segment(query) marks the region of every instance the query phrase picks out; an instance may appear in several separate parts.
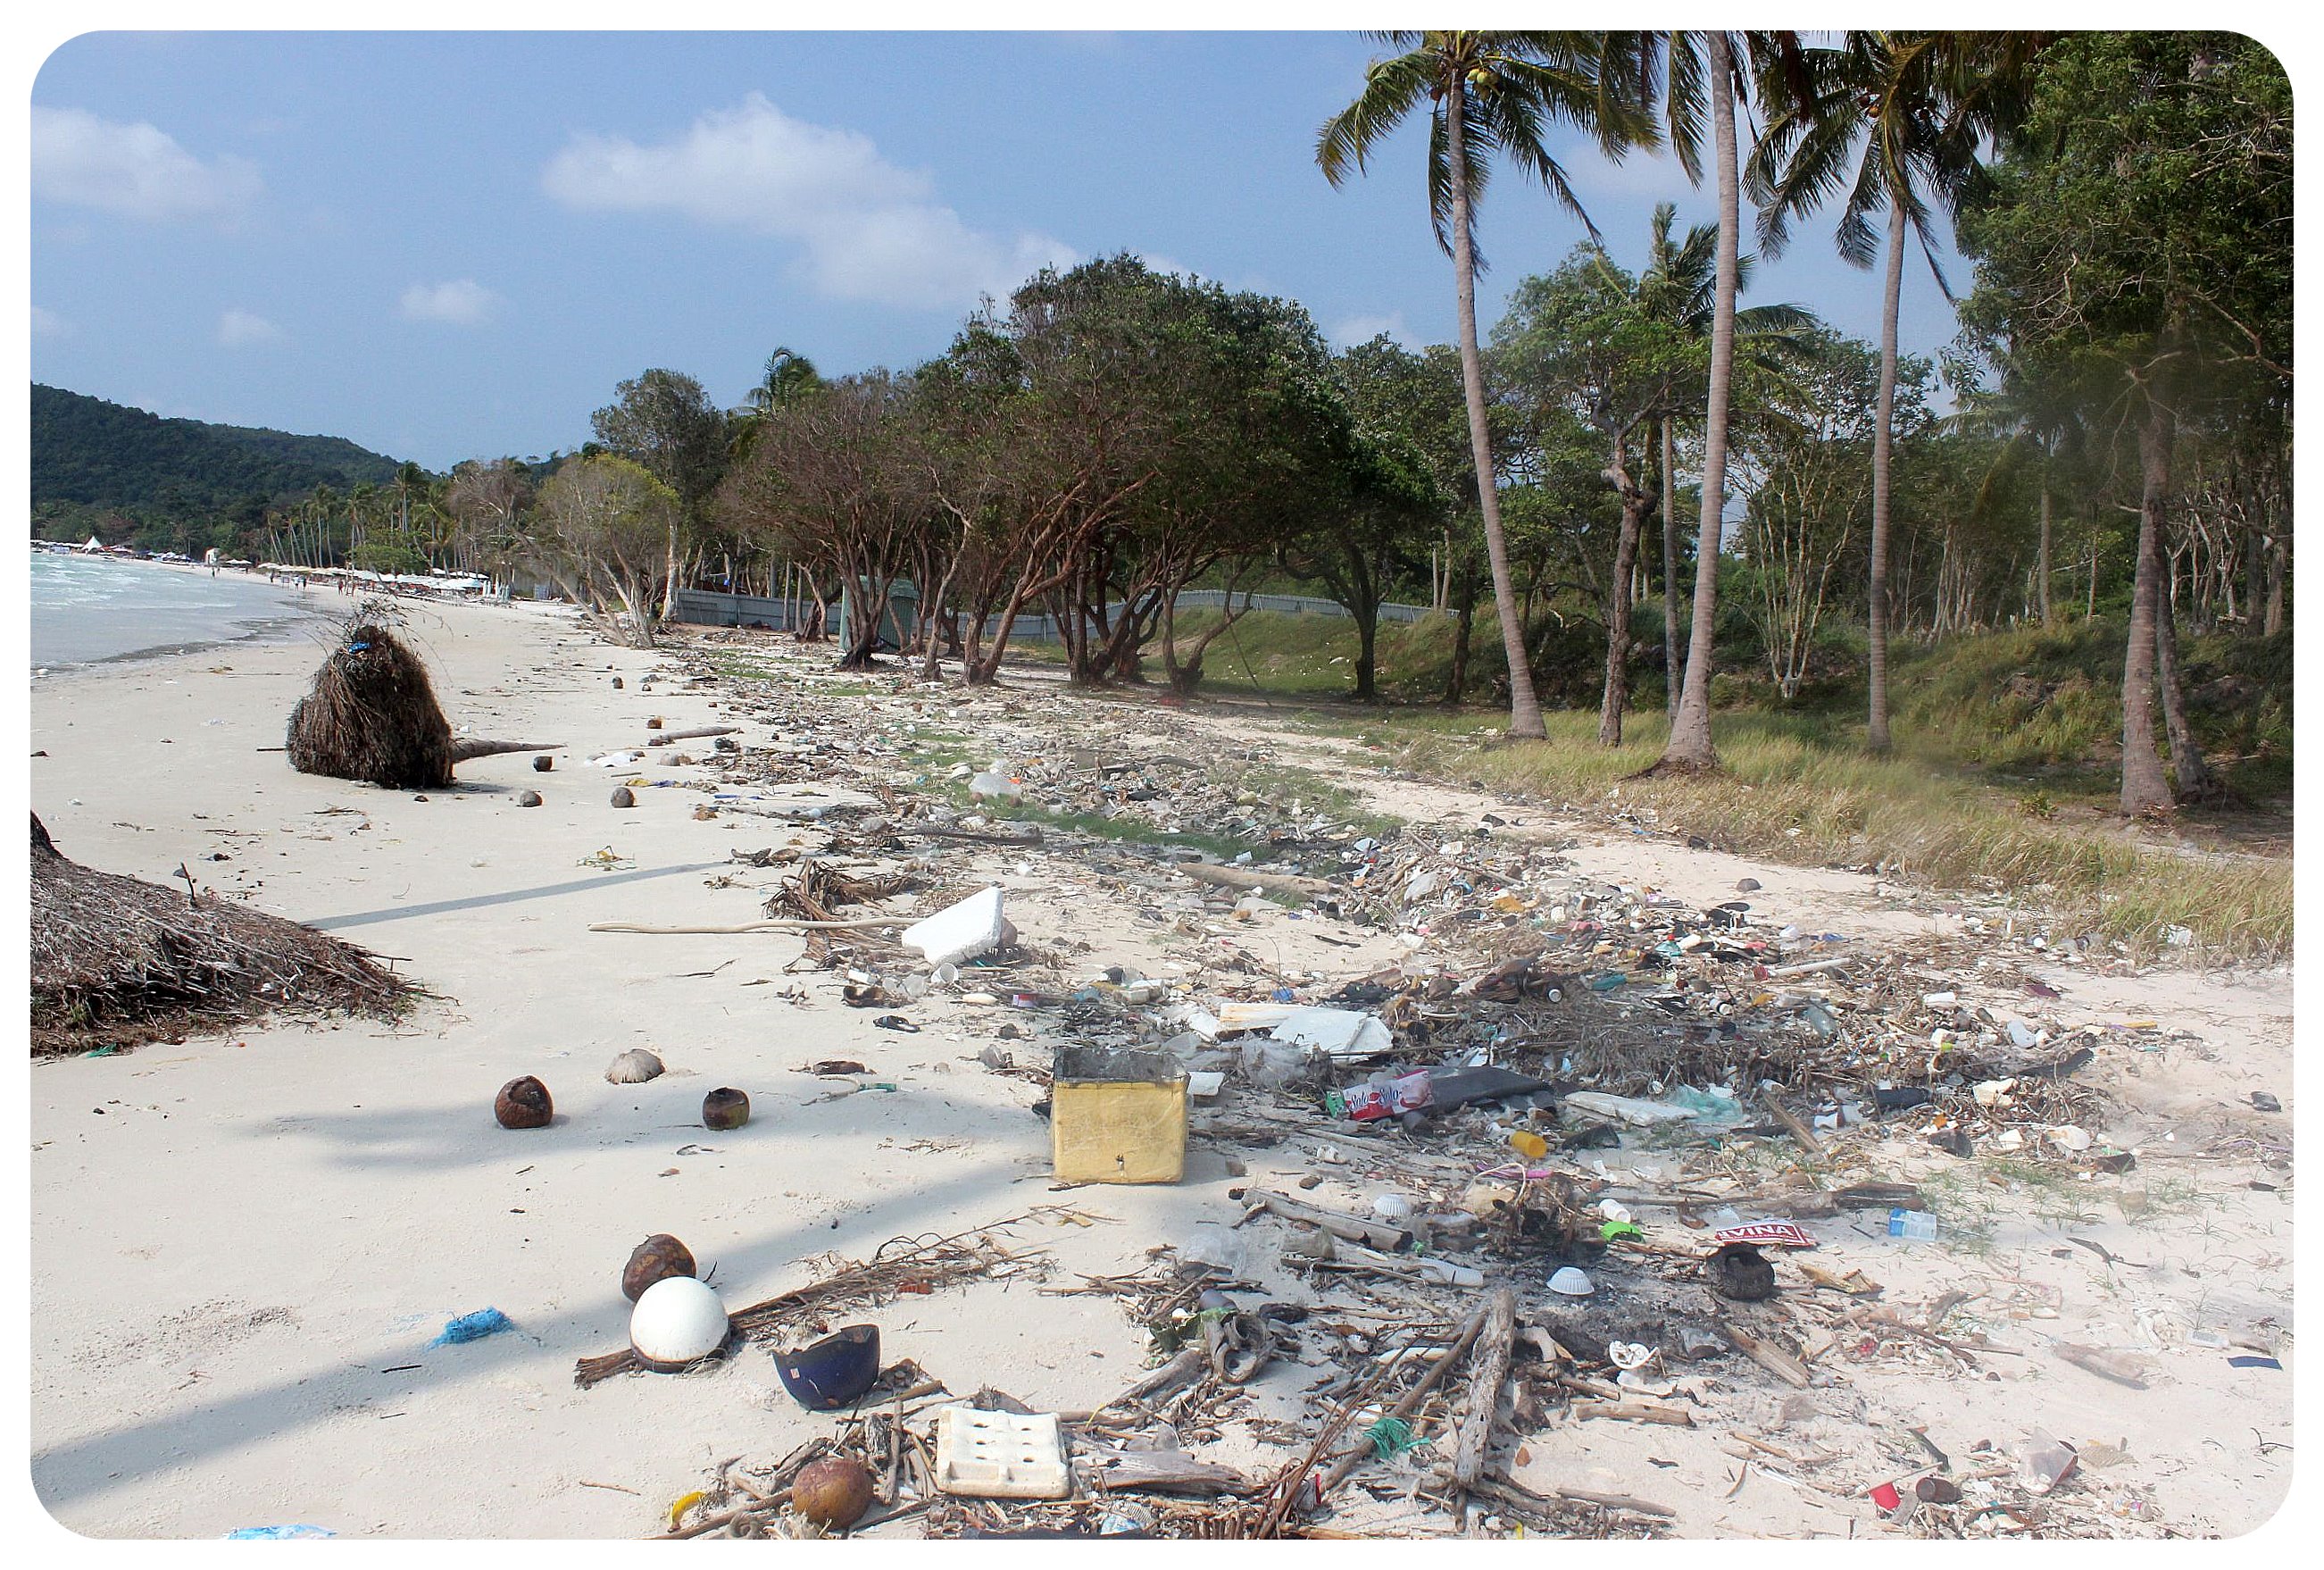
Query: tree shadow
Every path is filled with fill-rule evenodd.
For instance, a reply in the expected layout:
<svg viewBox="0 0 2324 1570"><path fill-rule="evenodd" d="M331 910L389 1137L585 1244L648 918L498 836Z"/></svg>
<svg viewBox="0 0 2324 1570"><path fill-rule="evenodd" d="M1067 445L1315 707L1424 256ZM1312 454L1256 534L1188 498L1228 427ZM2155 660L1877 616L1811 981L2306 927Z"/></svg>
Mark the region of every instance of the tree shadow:
<svg viewBox="0 0 2324 1570"><path fill-rule="evenodd" d="M613 1241L600 1269L604 1288L582 1305L546 1316L529 1316L523 1306L505 1304L515 1329L466 1344L426 1348L423 1341L378 1344L357 1357L338 1357L226 1400L160 1415L44 1448L36 1431L30 1468L36 1495L49 1512L113 1488L134 1492L148 1477L313 1426L350 1408L523 1371L555 1387L567 1381L579 1357L619 1350L624 1343L630 1307L618 1290L620 1251ZM890 1237L956 1233L995 1224L1031 1207L1032 1198L964 1219L966 1205L1004 1193L1022 1178L1017 1163L1000 1154L943 1185L904 1193L854 1216L845 1233L834 1233L816 1217L803 1216L736 1249L704 1251L703 1263L729 1279L752 1280L831 1251L863 1259ZM425 1456L438 1446L428 1431L417 1429L403 1445L376 1445L370 1464L392 1467L398 1451ZM754 1355L747 1342L729 1352L730 1358ZM790 1285L805 1284L808 1272L799 1269ZM751 1306L729 1300L730 1312Z"/></svg>
<svg viewBox="0 0 2324 1570"><path fill-rule="evenodd" d="M675 875L703 872L728 864L721 861L595 875L589 878L519 890L307 920L301 924L315 930L331 931L416 917L462 911L569 894L589 890Z"/></svg>

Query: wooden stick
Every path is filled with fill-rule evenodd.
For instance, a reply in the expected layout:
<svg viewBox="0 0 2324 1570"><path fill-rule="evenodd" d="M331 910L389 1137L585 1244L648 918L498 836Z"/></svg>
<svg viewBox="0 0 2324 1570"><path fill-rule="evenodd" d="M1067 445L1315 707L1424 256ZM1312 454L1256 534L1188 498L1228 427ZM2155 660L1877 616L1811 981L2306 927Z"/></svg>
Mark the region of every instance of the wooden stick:
<svg viewBox="0 0 2324 1570"><path fill-rule="evenodd" d="M1720 1328L1723 1334L1761 1366L1795 1388L1807 1388L1812 1381L1809 1371L1795 1357L1730 1324L1722 1322Z"/></svg>
<svg viewBox="0 0 2324 1570"><path fill-rule="evenodd" d="M1339 1237L1366 1244L1389 1253L1403 1253L1410 1249L1416 1238L1410 1230L1393 1227L1269 1192L1253 1191L1246 1196L1247 1211L1239 1226L1265 1211L1286 1219L1311 1223Z"/></svg>
<svg viewBox="0 0 2324 1570"><path fill-rule="evenodd" d="M620 922L592 923L587 929L593 932L613 932L665 936L686 935L734 935L758 932L823 929L859 929L908 924L918 918L903 915L835 920L816 920L774 919L728 926L685 926L667 927Z"/></svg>
<svg viewBox="0 0 2324 1570"><path fill-rule="evenodd" d="M1044 838L1043 829L1038 825L1026 825L1020 833L1005 833L970 830L920 824L902 824L895 827L894 831L897 835L969 842L1019 845L1041 845Z"/></svg>
<svg viewBox="0 0 2324 1570"><path fill-rule="evenodd" d="M1454 1485L1463 1492L1471 1490L1483 1474L1487 1450L1497 1416L1502 1384L1506 1380L1513 1343L1516 1298L1514 1289L1504 1286L1494 1293L1471 1370L1453 1467Z"/></svg>
<svg viewBox="0 0 2324 1570"><path fill-rule="evenodd" d="M1671 1426L1693 1427L1692 1415L1683 1408L1666 1407L1643 1401L1630 1402L1577 1401L1572 1404L1572 1410L1579 1418L1595 1418L1645 1422Z"/></svg>
<svg viewBox="0 0 2324 1570"><path fill-rule="evenodd" d="M1178 863L1174 870L1195 881L1228 888L1296 894L1310 899L1338 893L1334 886L1321 880L1285 873L1270 873L1199 863Z"/></svg>
<svg viewBox="0 0 2324 1570"><path fill-rule="evenodd" d="M1604 1493L1561 1487L1553 1490L1555 1498L1642 1514L1675 1519L1677 1512L1672 1509L1629 1495L1614 1493ZM1491 1492L1481 1488L1480 1492Z"/></svg>
<svg viewBox="0 0 2324 1570"><path fill-rule="evenodd" d="M1819 1159L1824 1159L1826 1152L1812 1128L1782 1104L1772 1089L1763 1085L1761 1092L1761 1100L1784 1126L1791 1134L1811 1155Z"/></svg>
<svg viewBox="0 0 2324 1570"><path fill-rule="evenodd" d="M523 753L546 753L560 749L564 743L542 743L470 738L454 741L451 750L452 760L456 763L488 756Z"/></svg>
<svg viewBox="0 0 2324 1570"><path fill-rule="evenodd" d="M659 747L678 741L739 734L742 727L732 725L718 725L694 728L672 732L659 732L650 737L646 744L650 747Z"/></svg>

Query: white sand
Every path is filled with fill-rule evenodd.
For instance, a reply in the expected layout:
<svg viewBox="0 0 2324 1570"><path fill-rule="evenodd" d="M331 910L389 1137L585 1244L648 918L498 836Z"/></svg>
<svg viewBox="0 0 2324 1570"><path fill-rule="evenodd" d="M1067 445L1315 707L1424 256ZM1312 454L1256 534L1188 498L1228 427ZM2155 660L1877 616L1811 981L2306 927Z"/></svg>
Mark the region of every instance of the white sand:
<svg viewBox="0 0 2324 1570"><path fill-rule="evenodd" d="M462 765L463 787L429 799L296 775L270 747L318 658L308 642L197 654L40 683L33 695L32 799L63 852L93 866L165 881L181 860L208 884L401 958L445 998L401 1027L272 1028L32 1067L32 1473L51 1511L84 1534L207 1538L240 1526L312 1521L350 1537L636 1537L727 1456L772 1457L831 1425L792 1406L761 1350L698 1378L630 1377L576 1391L573 1361L623 1344L620 1265L649 1232L683 1237L735 1307L807 1279L807 1258L1065 1205L1095 1223L1027 1222L1015 1235L1084 1271L1125 1271L1194 1219L1234 1219L1222 1158L1198 1148L1178 1188L1049 1191L1047 1126L1025 1111L1038 1093L973 1061L1007 1014L919 1010L927 1030L899 1036L838 1005L839 977L807 971L807 1007L779 995L798 938L590 935L590 921L730 922L756 915L756 898L706 887L732 849L787 843L780 823L692 817L693 791L641 789L636 810L613 811L595 753L642 743L651 714L677 727L717 721L713 695L640 690L657 657L600 645L557 611L521 605L422 611L416 630L452 719L479 734L563 743L547 776L520 754ZM2229 1371L2225 1353L2176 1345L2154 1352L2163 1383L2136 1395L2036 1354L1989 1359L1995 1379L1942 1382L1840 1362L1853 1400L1924 1423L1956 1455L1979 1436L2012 1443L2034 1418L2075 1439L2129 1439L2134 1479L2183 1528L2236 1533L2266 1518L2289 1482L2291 1442L2289 1372ZM2017 1329L2123 1344L2144 1309L2290 1318L2291 1195L2236 1187L2261 1170L2163 1157L2141 1169L2198 1185L2200 1199L2135 1224L2094 1199L2105 1223L2070 1228L2152 1270L2111 1269L2051 1230L2002 1231L1993 1253L1969 1260L1868 1237L1855 1255L1901 1307L1961 1278L2020 1307L2047 1294L2060 1317ZM911 1357L964 1394L988 1381L1038 1407L1093 1407L1139 1375L1144 1342L1107 1297L1035 1297L1022 1283L941 1294L879 1312L885 1358ZM1571 1424L1529 1439L1524 1480L1639 1492L1680 1506L1686 1532L1872 1532L1869 1504L1755 1481L1731 1501L1725 1431L1774 1399L1736 1394L1700 1429ZM2287 976L2149 979L2131 996L2074 975L2054 977L2093 1017L2169 1014L2217 1040L2217 1061L2173 1057L2169 1104L2142 1113L2141 1150L2200 1143L2250 1087L2291 1096L2289 980ZM1158 959L1049 873L992 855L1028 939L1089 946L1089 964ZM552 1129L512 1134L492 1122L493 1092L523 1072L548 1082L560 1114ZM1870 891L1761 866L1770 912ZM835 1099L801 1065L855 1057L896 1088ZM425 1346L447 1317L493 1306L519 1330L459 1347ZM752 1094L753 1122L726 1136L699 1128L701 1094L724 1084ZM644 1086L609 1085L604 1065L634 1045L659 1052L673 1072ZM1369 937L1354 951L1309 946L1299 963L1353 976L1396 952ZM1694 897L1737 876L1732 861L1687 862L1652 875ZM1283 1363L1266 1381L1266 1405L1288 1417L1319 1371ZM1479 799L1404 787L1405 806L1472 814ZM1306 1167L1289 1146L1250 1156L1253 1179ZM1804 1422L1806 1442L1860 1445L1864 1428ZM609 847L635 869L606 873L577 864ZM1221 1457L1258 1468L1281 1454L1243 1444ZM1321 1197L1357 1205L1366 1189L1335 1182ZM1283 924L1279 941L1305 944L1313 924Z"/></svg>

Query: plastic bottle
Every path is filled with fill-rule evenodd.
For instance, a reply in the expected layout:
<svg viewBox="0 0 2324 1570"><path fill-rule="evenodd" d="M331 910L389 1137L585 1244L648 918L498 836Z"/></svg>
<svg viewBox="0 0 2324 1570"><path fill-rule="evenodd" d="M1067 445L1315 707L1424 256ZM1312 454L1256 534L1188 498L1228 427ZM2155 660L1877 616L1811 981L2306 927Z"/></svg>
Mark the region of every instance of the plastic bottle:
<svg viewBox="0 0 2324 1570"><path fill-rule="evenodd" d="M1888 1234L1910 1242L1932 1242L1938 1237L1938 1221L1929 1213L1895 1207L1889 1214Z"/></svg>

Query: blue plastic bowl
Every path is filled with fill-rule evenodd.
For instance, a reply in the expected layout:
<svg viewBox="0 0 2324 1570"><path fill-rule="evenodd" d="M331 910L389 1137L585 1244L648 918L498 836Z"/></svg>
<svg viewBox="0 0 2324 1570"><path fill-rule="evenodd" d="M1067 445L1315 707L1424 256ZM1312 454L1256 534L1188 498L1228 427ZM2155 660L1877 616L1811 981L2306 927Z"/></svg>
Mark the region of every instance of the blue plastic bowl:
<svg viewBox="0 0 2324 1570"><path fill-rule="evenodd" d="M787 1390L804 1407L812 1410L831 1410L852 1406L872 1386L880 1373L880 1343L878 1326L866 1324L847 1326L800 1350L775 1353L775 1362Z"/></svg>

